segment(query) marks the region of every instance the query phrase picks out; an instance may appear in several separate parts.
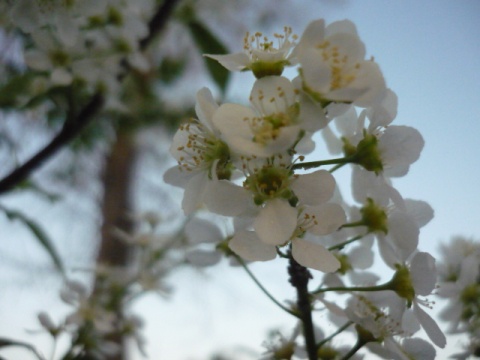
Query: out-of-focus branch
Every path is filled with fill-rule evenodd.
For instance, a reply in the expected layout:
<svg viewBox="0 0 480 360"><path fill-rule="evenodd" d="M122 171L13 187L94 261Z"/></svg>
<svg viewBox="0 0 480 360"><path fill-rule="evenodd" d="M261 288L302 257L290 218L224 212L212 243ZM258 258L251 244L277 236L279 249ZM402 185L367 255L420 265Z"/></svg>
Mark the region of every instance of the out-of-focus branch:
<svg viewBox="0 0 480 360"><path fill-rule="evenodd" d="M83 129L87 126L95 115L99 112L103 105L104 101L103 95L96 93L74 119L65 123L61 131L42 149L22 165L14 170L8 175L0 181L0 194L7 192L20 183L28 178L30 174L64 146L80 134Z"/></svg>
<svg viewBox="0 0 480 360"><path fill-rule="evenodd" d="M0 194L3 194L11 190L16 186L28 178L32 172L38 168L46 161L72 140L78 136L81 132L101 110L104 102L104 98L100 93L96 93L77 115L74 119L67 121L60 132L43 148L22 165L14 170L0 181ZM144 50L151 42L164 28L176 4L180 0L165 0L160 7L149 23L149 34L139 42L140 49Z"/></svg>
<svg viewBox="0 0 480 360"><path fill-rule="evenodd" d="M145 38L140 41L139 46L141 50L145 50L151 42L164 28L169 18L172 13L175 6L180 0L164 0L162 5L154 16L149 23L149 34Z"/></svg>

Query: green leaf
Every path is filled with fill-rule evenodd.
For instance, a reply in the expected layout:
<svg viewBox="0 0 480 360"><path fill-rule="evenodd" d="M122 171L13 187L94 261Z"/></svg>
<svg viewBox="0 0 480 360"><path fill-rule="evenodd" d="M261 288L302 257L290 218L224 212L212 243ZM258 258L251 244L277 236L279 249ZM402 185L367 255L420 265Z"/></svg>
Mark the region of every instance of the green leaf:
<svg viewBox="0 0 480 360"><path fill-rule="evenodd" d="M167 85L171 84L181 76L184 71L186 67L187 62L185 58L180 58L178 59L171 57L166 56L162 61L158 69L159 77L160 81Z"/></svg>
<svg viewBox="0 0 480 360"><path fill-rule="evenodd" d="M187 24L193 39L201 52L205 54L227 54L228 50L224 44L205 26L199 21L195 19L191 19ZM224 93L229 79L230 74L228 70L212 59L205 57L203 57L208 70L211 76L222 92Z"/></svg>
<svg viewBox="0 0 480 360"><path fill-rule="evenodd" d="M17 220L21 222L32 232L51 258L54 264L59 271L64 275L65 273L65 269L62 261L51 241L47 235L41 227L33 220L29 218L20 212L13 210L9 210L0 205L0 209L4 211L5 215L11 220Z"/></svg>
<svg viewBox="0 0 480 360"><path fill-rule="evenodd" d="M13 77L8 81L4 84L0 85L0 107L7 108L16 107L16 100L19 95L26 93L29 89L31 81L33 80L35 75L32 73L24 73Z"/></svg>
<svg viewBox="0 0 480 360"><path fill-rule="evenodd" d="M44 357L40 355L36 349L31 345L27 343L8 339L4 338L0 338L0 348L3 347L14 346L23 347L31 351L35 354L38 359L43 360L44 360ZM0 360L4 358L0 357Z"/></svg>

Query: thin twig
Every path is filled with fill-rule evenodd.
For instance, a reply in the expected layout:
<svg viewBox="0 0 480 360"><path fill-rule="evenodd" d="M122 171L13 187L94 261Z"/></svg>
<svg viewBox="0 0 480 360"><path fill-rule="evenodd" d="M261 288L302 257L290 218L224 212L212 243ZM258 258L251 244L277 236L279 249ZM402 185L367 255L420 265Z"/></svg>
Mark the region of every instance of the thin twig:
<svg viewBox="0 0 480 360"><path fill-rule="evenodd" d="M317 349L319 349L325 344L331 340L336 336L338 335L352 325L354 323L351 321L349 321L341 327L335 332L317 344Z"/></svg>
<svg viewBox="0 0 480 360"><path fill-rule="evenodd" d="M279 307L283 310L292 315L298 318L301 317L297 313L288 308L282 304L269 293L266 289L255 276L251 271L243 260L243 259L238 256L234 255L236 259L255 283L266 296Z"/></svg>

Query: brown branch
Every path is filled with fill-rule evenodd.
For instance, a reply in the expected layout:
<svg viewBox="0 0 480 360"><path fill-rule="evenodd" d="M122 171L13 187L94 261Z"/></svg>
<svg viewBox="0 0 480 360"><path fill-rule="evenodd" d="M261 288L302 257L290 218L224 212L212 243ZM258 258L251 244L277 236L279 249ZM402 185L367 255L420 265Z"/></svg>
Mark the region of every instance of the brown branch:
<svg viewBox="0 0 480 360"><path fill-rule="evenodd" d="M67 121L60 132L42 149L23 164L14 170L0 181L0 194L3 194L11 190L30 176L32 172L38 168L67 144L79 135L82 131L100 111L103 107L104 99L100 93L96 93L72 121ZM149 34L139 42L140 49L144 50L151 42L164 28L178 0L165 0L160 7L149 23Z"/></svg>
<svg viewBox="0 0 480 360"><path fill-rule="evenodd" d="M289 281L296 290L297 294L297 310L300 316L302 322L304 339L305 339L305 345L309 360L315 360L318 358L317 353L317 347L315 337L312 315L311 302L310 295L308 289L308 283L312 276L308 269L296 262L290 251L289 254L289 261L288 272L290 276Z"/></svg>
<svg viewBox="0 0 480 360"><path fill-rule="evenodd" d="M166 25L168 19L172 13L174 8L176 4L179 0L164 0L163 4L154 16L149 23L149 33L145 38L140 41L139 46L141 50L145 50L151 42L158 34L162 32L162 31Z"/></svg>
<svg viewBox="0 0 480 360"><path fill-rule="evenodd" d="M52 141L22 165L14 170L8 175L0 181L0 194L7 192L23 181L27 179L32 172L39 167L70 141L80 134L80 133L103 106L104 100L103 96L97 93L90 100L87 104L73 120L74 121L67 121L60 132L51 140Z"/></svg>

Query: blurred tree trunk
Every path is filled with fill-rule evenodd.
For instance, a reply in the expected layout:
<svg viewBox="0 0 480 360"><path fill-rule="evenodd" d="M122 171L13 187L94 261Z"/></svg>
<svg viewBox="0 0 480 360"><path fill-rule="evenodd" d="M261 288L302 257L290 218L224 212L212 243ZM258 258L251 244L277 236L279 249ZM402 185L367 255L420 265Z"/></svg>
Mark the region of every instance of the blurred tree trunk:
<svg viewBox="0 0 480 360"><path fill-rule="evenodd" d="M102 208L103 222L101 230L101 240L97 260L97 264L103 264L115 267L121 267L128 266L130 255L129 246L113 235L112 230L117 227L127 233L131 233L133 229L133 222L128 216L132 209L132 198L131 198L133 178L133 172L136 159L136 153L132 134L118 131L116 141L112 144L110 152L106 159L104 171L102 180L104 189ZM127 360L124 349L125 345L122 336L119 334L110 339L117 344L122 350L119 354L109 357L109 360ZM123 310L119 304L118 309L115 309L119 318L122 318Z"/></svg>

